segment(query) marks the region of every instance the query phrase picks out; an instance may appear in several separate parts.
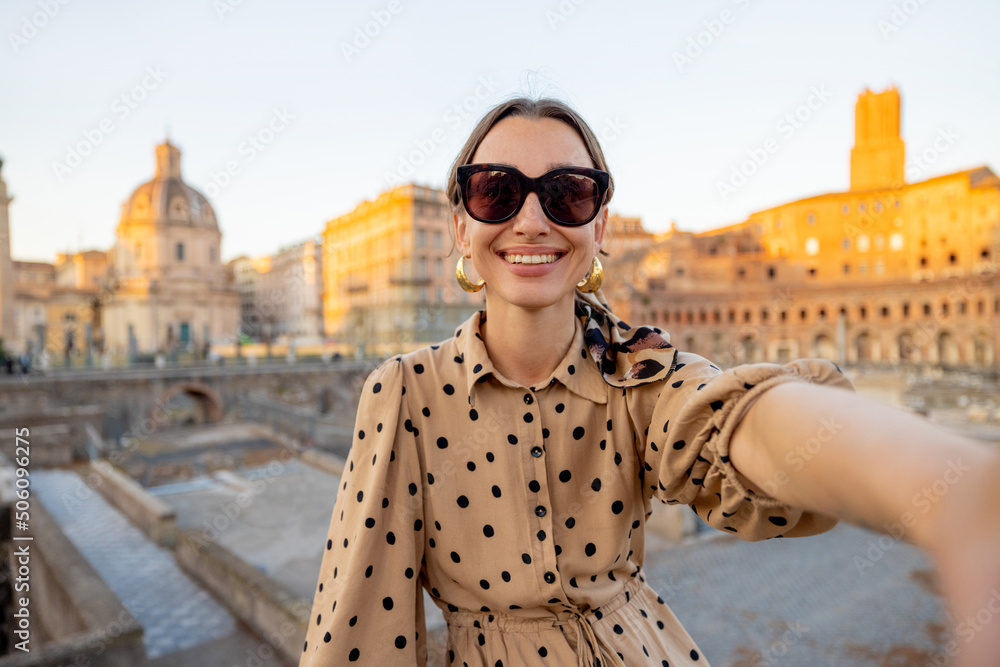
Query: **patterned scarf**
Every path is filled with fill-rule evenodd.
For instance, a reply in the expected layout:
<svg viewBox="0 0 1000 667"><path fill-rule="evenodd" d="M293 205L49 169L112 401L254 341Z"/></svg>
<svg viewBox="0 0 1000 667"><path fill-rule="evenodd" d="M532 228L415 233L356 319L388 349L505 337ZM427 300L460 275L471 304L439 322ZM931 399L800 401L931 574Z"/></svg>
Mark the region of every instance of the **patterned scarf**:
<svg viewBox="0 0 1000 667"><path fill-rule="evenodd" d="M592 293L576 292L575 313L583 321L585 342L606 383L619 388L639 386L665 379L672 373L676 364L676 349L669 343L669 333L659 328L646 326L632 327L614 315L602 291Z"/></svg>

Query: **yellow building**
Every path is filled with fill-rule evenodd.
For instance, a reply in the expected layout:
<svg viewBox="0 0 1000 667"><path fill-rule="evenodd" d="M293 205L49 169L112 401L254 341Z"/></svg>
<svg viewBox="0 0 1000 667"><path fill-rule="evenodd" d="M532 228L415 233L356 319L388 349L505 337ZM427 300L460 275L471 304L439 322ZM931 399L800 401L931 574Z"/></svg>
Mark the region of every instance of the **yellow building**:
<svg viewBox="0 0 1000 667"><path fill-rule="evenodd" d="M674 343L726 363L783 360L800 356L822 356L845 362L902 362L981 366L994 364L1000 356L1000 285L996 261L1000 248L1000 179L987 165L931 178L926 171L955 138L945 127L930 146L907 161L899 132L900 100L896 88L879 93L866 91L857 98L855 144L851 153L851 190L814 196L753 213L742 223L698 234L676 232L645 257L640 293L633 298L633 310L672 331Z"/></svg>
<svg viewBox="0 0 1000 667"><path fill-rule="evenodd" d="M450 206L444 193L435 189L409 184L383 192L373 201L365 201L352 211L327 223L323 235L324 324L326 333L335 343L364 354L389 354L412 349L450 337L458 325L484 303L482 294L468 295L457 286L454 271L458 256L450 234Z"/></svg>
<svg viewBox="0 0 1000 667"><path fill-rule="evenodd" d="M69 254L58 253L56 263L14 261L14 338L23 350L37 356L44 350L51 359L57 357L71 360L100 354L103 348L100 298L103 292L103 279L107 265L107 253L93 250Z"/></svg>

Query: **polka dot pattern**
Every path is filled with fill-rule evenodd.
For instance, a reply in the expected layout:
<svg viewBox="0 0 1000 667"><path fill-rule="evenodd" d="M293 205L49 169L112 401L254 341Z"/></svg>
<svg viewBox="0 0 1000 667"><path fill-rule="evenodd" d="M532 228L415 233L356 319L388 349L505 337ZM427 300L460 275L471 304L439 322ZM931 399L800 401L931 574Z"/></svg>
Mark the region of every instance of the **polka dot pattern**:
<svg viewBox="0 0 1000 667"><path fill-rule="evenodd" d="M740 367L724 372L697 356L669 349L672 371L650 383L614 378L612 366L593 363L582 327L550 380L526 389L497 374L478 335L482 313L477 313L447 342L383 362L370 376L362 391L352 447L335 502L328 535L315 546L323 557L299 667L339 664L425 664L426 647L421 588L426 588L448 619L452 641L450 665L577 664L580 657L569 647L578 645L605 664L707 664L694 643L666 605L646 583L642 572L645 504L650 499L687 504L712 526L750 540L811 534L833 527L829 520L789 508L747 487L728 459L728 440L738 415L767 388L785 380L847 385L833 365L818 361ZM565 618L567 624L505 634L499 624L518 622L509 612L516 610L521 618ZM575 633L578 641L566 642L566 633Z"/></svg>

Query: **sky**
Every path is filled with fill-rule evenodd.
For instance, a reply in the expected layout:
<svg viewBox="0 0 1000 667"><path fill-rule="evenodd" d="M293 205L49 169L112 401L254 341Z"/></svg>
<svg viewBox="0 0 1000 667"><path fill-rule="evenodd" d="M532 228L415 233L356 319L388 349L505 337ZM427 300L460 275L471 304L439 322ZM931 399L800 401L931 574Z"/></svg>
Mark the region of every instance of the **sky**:
<svg viewBox="0 0 1000 667"><path fill-rule="evenodd" d="M477 120L494 104L516 95L559 97L580 111L600 137L617 186L611 210L642 218L647 230L704 230L742 221L752 212L815 194L848 189L856 96L863 91L897 85L902 96L902 131L911 165L922 179L984 164L1000 171L1000 39L1000 4L992 0L849 0L833 3L756 0L709 1L509 0L503 3L364 0L349 3L300 0L4 0L0 7L0 156L10 195L11 250L15 260L54 261L57 252L112 248L122 204L137 186L153 178L155 146L167 138L182 150L183 178L212 202L223 234L222 259L264 255L322 232L326 222L404 180L442 188L451 162Z"/></svg>

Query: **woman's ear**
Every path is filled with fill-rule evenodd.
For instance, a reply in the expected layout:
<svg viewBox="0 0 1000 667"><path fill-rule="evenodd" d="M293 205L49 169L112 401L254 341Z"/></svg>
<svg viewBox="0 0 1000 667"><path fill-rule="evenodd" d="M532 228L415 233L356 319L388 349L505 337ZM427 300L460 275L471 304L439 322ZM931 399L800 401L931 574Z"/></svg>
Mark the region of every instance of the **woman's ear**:
<svg viewBox="0 0 1000 667"><path fill-rule="evenodd" d="M607 207L604 207L595 222L594 232L595 250L599 251L603 242L605 232L609 216L609 212Z"/></svg>
<svg viewBox="0 0 1000 667"><path fill-rule="evenodd" d="M460 216L457 212L453 211L452 216L452 221L455 232L455 238L457 247L462 256L468 256L470 249L470 240L468 237L468 229L466 220L464 215Z"/></svg>

